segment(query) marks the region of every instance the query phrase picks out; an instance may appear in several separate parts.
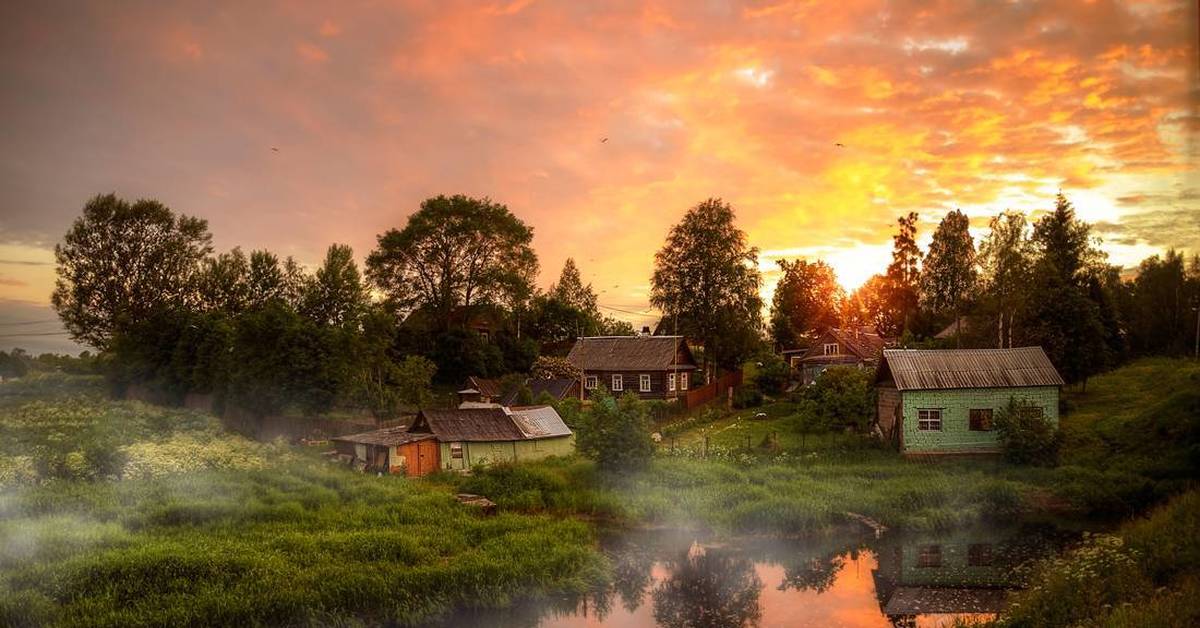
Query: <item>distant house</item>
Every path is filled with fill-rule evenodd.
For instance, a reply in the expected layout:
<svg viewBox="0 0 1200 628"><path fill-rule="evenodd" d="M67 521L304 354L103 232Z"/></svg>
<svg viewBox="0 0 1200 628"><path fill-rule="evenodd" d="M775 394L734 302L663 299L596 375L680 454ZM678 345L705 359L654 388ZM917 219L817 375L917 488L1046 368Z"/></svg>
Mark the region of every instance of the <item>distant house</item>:
<svg viewBox="0 0 1200 628"><path fill-rule="evenodd" d="M785 358L795 370L802 384L812 384L825 369L834 366L849 366L862 369L875 368L888 341L870 328L849 329L830 328L814 338L804 350L784 350Z"/></svg>
<svg viewBox="0 0 1200 628"><path fill-rule="evenodd" d="M503 380L476 377L471 376L457 393L460 404L496 404L502 406L518 405L519 390L506 390ZM537 401L543 394L549 394L554 400L561 400L570 397L578 398L580 389L578 379L547 379L527 378L524 383L531 391L533 401Z"/></svg>
<svg viewBox="0 0 1200 628"><path fill-rule="evenodd" d="M627 336L585 337L578 339L566 359L583 373L584 389L589 394L603 386L616 395L631 391L644 399L673 399L686 396L694 381L693 372L697 370L697 363L682 336L662 336L641 335Z"/></svg>
<svg viewBox="0 0 1200 628"><path fill-rule="evenodd" d="M1064 382L1039 346L1009 349L931 350L885 350L876 374L877 419L880 430L906 454L990 453L999 451L998 439L992 425L993 416L1013 398L1031 402L1042 415L1057 424L1059 391Z"/></svg>
<svg viewBox="0 0 1200 628"><path fill-rule="evenodd" d="M568 455L574 451L574 435L553 408L548 406L532 406L512 409L500 407L420 411L412 425L332 438L337 452L367 470L422 476L437 470L467 470L473 467L507 461L534 460L554 455Z"/></svg>

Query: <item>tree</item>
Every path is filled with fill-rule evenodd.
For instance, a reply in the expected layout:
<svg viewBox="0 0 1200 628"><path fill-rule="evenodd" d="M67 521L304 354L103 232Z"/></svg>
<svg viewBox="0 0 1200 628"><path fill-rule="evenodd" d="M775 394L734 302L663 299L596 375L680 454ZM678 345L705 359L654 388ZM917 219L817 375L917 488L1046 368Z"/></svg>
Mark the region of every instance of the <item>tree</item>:
<svg viewBox="0 0 1200 628"><path fill-rule="evenodd" d="M1142 261L1130 286L1132 293L1127 309L1131 344L1134 351L1141 354L1187 354L1193 350L1196 314L1192 308L1200 306L1200 256L1193 259L1190 269L1186 267L1183 254L1169 249L1164 256L1155 255Z"/></svg>
<svg viewBox="0 0 1200 628"><path fill-rule="evenodd" d="M436 365L431 361L421 356L410 355L405 357L398 365L395 377L398 401L411 407L420 408L426 407L432 402L433 396L431 385L432 380L436 372Z"/></svg>
<svg viewBox="0 0 1200 628"><path fill-rule="evenodd" d="M600 319L598 334L604 336L632 336L637 334L636 330L630 322L623 320L619 320L613 317L605 316Z"/></svg>
<svg viewBox="0 0 1200 628"><path fill-rule="evenodd" d="M592 396L593 406L580 419L580 424L576 430L576 442L578 451L595 462L602 471L610 473L625 473L642 469L648 464L654 450L654 444L650 435L652 424L645 404L632 392L626 393L618 402L605 389L601 388Z"/></svg>
<svg viewBox="0 0 1200 628"><path fill-rule="evenodd" d="M916 242L916 223L919 215L911 212L905 216L898 219L898 232L893 238L894 244L892 258L885 275L884 292L885 311L884 320L885 328L879 331L892 336L899 336L910 327L919 302L918 295L919 270L921 255Z"/></svg>
<svg viewBox="0 0 1200 628"><path fill-rule="evenodd" d="M230 252L203 260L201 270L197 278L200 305L203 309L222 312L232 315L239 313L248 307L251 297L249 280L250 272L249 262L240 248L236 247Z"/></svg>
<svg viewBox="0 0 1200 628"><path fill-rule="evenodd" d="M584 285L579 271L572 257L566 259L558 281L549 291L555 298L588 314L599 318L596 294L590 284Z"/></svg>
<svg viewBox="0 0 1200 628"><path fill-rule="evenodd" d="M367 291L353 258L352 248L345 245L333 244L328 249L324 262L311 279L306 282L301 301L301 310L303 314L318 324L336 326L355 325L368 306Z"/></svg>
<svg viewBox="0 0 1200 628"><path fill-rule="evenodd" d="M531 372L532 377L536 379L573 379L578 380L581 376L580 370L564 358L548 356L539 356L534 363Z"/></svg>
<svg viewBox="0 0 1200 628"><path fill-rule="evenodd" d="M236 319L229 386L231 396L239 405L259 414L274 414L293 404L307 412L318 413L329 409L342 391L348 370L344 360L353 358L340 350L339 330L319 325L280 303L271 303L260 309L248 311Z"/></svg>
<svg viewBox="0 0 1200 628"><path fill-rule="evenodd" d="M594 335L599 331L596 317L573 305L567 300L561 297L553 291L533 298L530 310L530 334L544 343L564 342L582 336Z"/></svg>
<svg viewBox="0 0 1200 628"><path fill-rule="evenodd" d="M843 325L850 327L847 323L847 319L853 320L862 319L866 324L875 328L877 332L890 334L897 326L888 303L889 293L887 276L879 274L872 276L857 289L852 294L847 300L848 306L843 308Z"/></svg>
<svg viewBox="0 0 1200 628"><path fill-rule="evenodd" d="M143 320L155 309L165 306L184 306L194 298L194 278L201 260L211 252L211 238L205 220L175 214L163 204L152 200L140 200L130 203L109 193L89 200L61 243L55 247L57 279L51 302L74 340L105 350L113 334L125 326Z"/></svg>
<svg viewBox="0 0 1200 628"><path fill-rule="evenodd" d="M709 199L690 209L679 223L672 228L663 247L656 255L651 285L651 303L668 318L677 317L679 331L704 345L704 367L708 371L710 360L722 368L735 368L754 352L760 341L762 301L758 291L760 279L757 267L757 250L746 243L746 234L734 225L734 208L718 199Z"/></svg>
<svg viewBox="0 0 1200 628"><path fill-rule="evenodd" d="M251 252L247 279L249 307L261 307L270 302L279 302L299 309L304 288L308 280L303 270L290 256L281 264L277 256L264 249Z"/></svg>
<svg viewBox="0 0 1200 628"><path fill-rule="evenodd" d="M1027 326L1029 339L1035 344L1041 345L1067 382L1085 381L1091 375L1104 369L1107 364L1105 331L1097 304L1088 297L1088 277L1099 271L1104 256L1093 244L1088 224L1078 219L1070 202L1060 193L1057 198L1055 211L1039 220L1034 227L1033 240L1038 256L1032 279L1033 290L1037 297L1030 305Z"/></svg>
<svg viewBox="0 0 1200 628"><path fill-rule="evenodd" d="M774 342L778 348L798 347L803 337L838 325L845 294L831 266L822 261L815 262L779 260L778 264L783 274L775 290L771 308L771 329Z"/></svg>
<svg viewBox="0 0 1200 628"><path fill-rule="evenodd" d="M962 329L961 319L964 307L973 296L978 277L973 240L969 232L969 218L958 209L947 213L936 229L920 275L920 297L925 306L933 312L939 314L948 312L953 313L958 331L956 337L961 343Z"/></svg>
<svg viewBox="0 0 1200 628"><path fill-rule="evenodd" d="M757 388L767 394L779 394L785 391L791 377L791 368L783 358L774 353L764 353L759 360L754 379L754 383Z"/></svg>
<svg viewBox="0 0 1200 628"><path fill-rule="evenodd" d="M1006 211L991 219L989 233L980 244L979 259L983 272L982 280L984 293L995 312L997 323L997 348L1012 347L1015 324L1024 308L1035 254L1029 235L1029 227L1024 215L1018 212Z"/></svg>
<svg viewBox="0 0 1200 628"><path fill-rule="evenodd" d="M378 237L378 246L367 259L368 276L386 297L390 306L400 313L406 313L421 307L429 308L435 315L439 331L450 328L453 310L460 305L467 308L476 303L505 301L519 294L528 294L537 271L537 258L531 247L532 230L502 205L488 200L457 195L452 197L440 196L425 200L401 230L391 229Z"/></svg>

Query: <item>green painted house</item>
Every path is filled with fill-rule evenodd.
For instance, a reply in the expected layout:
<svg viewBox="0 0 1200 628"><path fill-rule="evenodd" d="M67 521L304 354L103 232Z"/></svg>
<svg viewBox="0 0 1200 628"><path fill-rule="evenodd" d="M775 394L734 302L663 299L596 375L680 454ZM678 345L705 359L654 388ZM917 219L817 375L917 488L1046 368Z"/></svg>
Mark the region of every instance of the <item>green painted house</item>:
<svg viewBox="0 0 1200 628"><path fill-rule="evenodd" d="M1057 425L1059 392L1064 383L1040 346L1005 349L933 350L886 349L876 372L877 422L882 433L906 455L988 453L999 452L998 437L992 426L993 415L1013 399L1029 402L1049 420Z"/></svg>

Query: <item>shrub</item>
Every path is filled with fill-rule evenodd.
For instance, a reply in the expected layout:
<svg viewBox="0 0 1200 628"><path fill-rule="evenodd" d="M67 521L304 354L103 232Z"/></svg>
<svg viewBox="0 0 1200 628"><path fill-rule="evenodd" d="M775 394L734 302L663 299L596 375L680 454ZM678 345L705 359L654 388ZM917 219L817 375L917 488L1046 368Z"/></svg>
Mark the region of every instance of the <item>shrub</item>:
<svg viewBox="0 0 1200 628"><path fill-rule="evenodd" d="M1058 429L1042 414L1041 408L1029 401L1010 398L1009 403L995 414L994 423L1006 457L1012 463L1052 466L1057 463L1060 440Z"/></svg>
<svg viewBox="0 0 1200 628"><path fill-rule="evenodd" d="M733 399L733 405L735 408L742 409L762 406L764 399L762 392L756 388L751 386L745 386L738 389L735 393Z"/></svg>
<svg viewBox="0 0 1200 628"><path fill-rule="evenodd" d="M830 426L852 426L861 431L865 430L874 412L873 388L869 372L851 367L831 367L822 372L814 384L806 390L807 397L816 404L816 410Z"/></svg>
<svg viewBox="0 0 1200 628"><path fill-rule="evenodd" d="M756 387L768 394L778 394L783 392L789 381L791 374L791 370L787 363L779 356L772 353L761 358L754 380Z"/></svg>
<svg viewBox="0 0 1200 628"><path fill-rule="evenodd" d="M577 450L595 462L601 470L609 472L622 472L645 468L656 448L650 436L651 424L645 405L631 392L627 393L617 402L602 387L594 397L594 403L590 411L581 415L577 431Z"/></svg>

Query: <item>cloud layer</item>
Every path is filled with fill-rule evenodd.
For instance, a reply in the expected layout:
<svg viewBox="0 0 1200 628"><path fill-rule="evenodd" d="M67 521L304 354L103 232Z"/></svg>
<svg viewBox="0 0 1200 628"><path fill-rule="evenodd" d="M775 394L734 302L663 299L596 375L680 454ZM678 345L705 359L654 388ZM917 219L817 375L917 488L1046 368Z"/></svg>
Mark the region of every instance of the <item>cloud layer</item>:
<svg viewBox="0 0 1200 628"><path fill-rule="evenodd" d="M263 3L11 3L0 9L0 112L7 128L0 156L0 228L6 241L52 247L88 196L103 192L156 197L178 210L210 219L218 246L267 247L314 262L329 242L347 242L365 256L378 232L399 225L427 195L458 192L498 199L535 227L545 284L553 280L565 256L575 256L607 306L643 313L652 257L667 230L689 206L712 195L731 201L768 267L779 256L827 255L847 283L857 283L884 263L893 218L911 209L921 212L925 230L956 206L977 219L1005 208L1044 210L1061 187L1088 219L1100 222L1118 263L1167 245L1200 250L1200 182L1197 169L1196 3L1187 1L795 2L550 3L510 2ZM5 266L0 296L52 287L15 287L13 266Z"/></svg>

